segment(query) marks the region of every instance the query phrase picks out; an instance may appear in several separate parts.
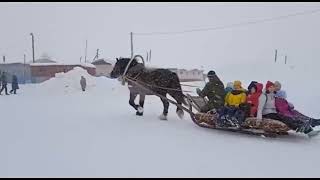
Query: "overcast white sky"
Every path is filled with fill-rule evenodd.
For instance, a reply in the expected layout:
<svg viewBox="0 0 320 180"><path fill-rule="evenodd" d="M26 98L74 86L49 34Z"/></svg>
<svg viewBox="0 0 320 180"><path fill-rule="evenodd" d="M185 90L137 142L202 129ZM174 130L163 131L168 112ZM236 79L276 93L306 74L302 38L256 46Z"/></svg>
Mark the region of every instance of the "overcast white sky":
<svg viewBox="0 0 320 180"><path fill-rule="evenodd" d="M168 3L49 3L2 3L0 5L0 55L6 55L8 62L23 61L23 54L25 53L29 62L32 57L30 31L35 34L35 52L37 58L46 53L58 62L73 63L78 63L81 55L84 59L86 38L88 42L88 59L92 59L95 55L96 49L100 49L101 57L113 59L117 57L130 57L130 32L178 31L199 28L207 28L274 17L309 10L320 9L320 3L316 2L312 3L270 3L266 2L260 3ZM212 31L187 33L178 35L134 36L134 52L146 56L146 50L152 49L152 64L157 66L189 68L198 68L202 65L207 68L213 68L237 63L260 62L274 61L274 49L278 49L280 55L287 54L289 63L294 65L319 63L320 55L320 13L306 15L293 17L276 21Z"/></svg>

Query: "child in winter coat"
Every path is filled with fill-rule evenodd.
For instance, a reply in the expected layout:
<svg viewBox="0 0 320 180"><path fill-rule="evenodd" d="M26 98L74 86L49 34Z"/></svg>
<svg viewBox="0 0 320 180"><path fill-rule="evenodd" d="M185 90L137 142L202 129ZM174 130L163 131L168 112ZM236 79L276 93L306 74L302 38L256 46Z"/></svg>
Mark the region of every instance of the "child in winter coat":
<svg viewBox="0 0 320 180"><path fill-rule="evenodd" d="M253 83L249 85L248 90L247 100L247 104L250 104L250 117L256 117L257 115L257 111L259 102L259 98L262 93L263 88L263 84L259 83Z"/></svg>
<svg viewBox="0 0 320 180"><path fill-rule="evenodd" d="M248 87L246 92L247 96L249 94L252 87L255 86L256 83L259 83L256 81L251 81L251 82Z"/></svg>
<svg viewBox="0 0 320 180"><path fill-rule="evenodd" d="M284 116L292 118L296 121L302 121L304 122L311 121L311 125L312 127L319 126L320 124L320 119L315 119L307 116L294 109L294 106L286 100L284 94L281 93L281 96L279 93L275 100L275 102L276 108L278 113Z"/></svg>
<svg viewBox="0 0 320 180"><path fill-rule="evenodd" d="M225 104L226 106L230 106L239 107L239 105L245 103L246 101L246 94L244 89L242 88L241 83L240 81L234 81L234 90L233 90L226 95L225 100Z"/></svg>
<svg viewBox="0 0 320 180"><path fill-rule="evenodd" d="M293 117L285 116L277 112L276 104L275 91L275 87L273 82L268 81L266 85L266 89L265 93L262 93L259 98L259 103L258 107L257 116L258 121L261 121L263 117L264 118L272 119L281 121L285 124L290 128L297 131L298 132L302 132L306 134L311 135L313 134L313 130L311 126L301 121L297 121L292 118Z"/></svg>
<svg viewBox="0 0 320 180"><path fill-rule="evenodd" d="M233 82L228 82L226 87L225 90L226 94L232 91L233 89L233 85L234 87Z"/></svg>
<svg viewBox="0 0 320 180"><path fill-rule="evenodd" d="M233 90L226 95L225 102L225 107L222 108L218 110L219 116L217 123L218 126L225 126L228 124L232 126L242 127L241 126L241 125L244 121L249 111L246 105L245 106L246 100L246 96L245 91L242 87L240 81L235 81L233 84Z"/></svg>
<svg viewBox="0 0 320 180"><path fill-rule="evenodd" d="M286 91L282 90L281 91L281 87L282 87L280 82L279 81L275 81L274 84L276 93L275 94L276 98L278 96L280 96L285 99L287 98L287 96Z"/></svg>

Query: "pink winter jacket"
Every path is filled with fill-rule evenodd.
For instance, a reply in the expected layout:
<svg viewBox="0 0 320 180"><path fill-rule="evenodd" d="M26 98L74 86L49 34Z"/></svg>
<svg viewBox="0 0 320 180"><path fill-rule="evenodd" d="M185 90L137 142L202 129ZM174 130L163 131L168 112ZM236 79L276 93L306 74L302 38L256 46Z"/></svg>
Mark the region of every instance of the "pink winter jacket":
<svg viewBox="0 0 320 180"><path fill-rule="evenodd" d="M275 99L275 104L277 112L282 115L289 117L293 117L294 116L293 107L286 99L277 97Z"/></svg>

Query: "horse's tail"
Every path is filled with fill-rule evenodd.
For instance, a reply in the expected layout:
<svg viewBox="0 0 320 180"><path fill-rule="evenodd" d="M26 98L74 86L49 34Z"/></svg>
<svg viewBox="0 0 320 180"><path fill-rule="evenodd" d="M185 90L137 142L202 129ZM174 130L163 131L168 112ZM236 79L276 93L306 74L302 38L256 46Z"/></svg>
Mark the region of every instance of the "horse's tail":
<svg viewBox="0 0 320 180"><path fill-rule="evenodd" d="M182 88L180 82L178 75L174 72L172 72L173 74L171 81L171 88L175 89L177 90L170 93L169 94L173 96L175 97L173 98L177 98L176 100L181 102L185 105L187 106L188 104L186 100L187 96L183 94Z"/></svg>

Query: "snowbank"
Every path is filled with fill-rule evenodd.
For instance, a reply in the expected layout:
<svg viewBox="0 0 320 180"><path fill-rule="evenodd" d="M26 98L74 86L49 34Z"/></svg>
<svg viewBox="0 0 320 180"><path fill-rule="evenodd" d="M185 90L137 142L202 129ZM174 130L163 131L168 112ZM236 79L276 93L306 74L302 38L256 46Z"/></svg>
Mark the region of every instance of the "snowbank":
<svg viewBox="0 0 320 180"><path fill-rule="evenodd" d="M81 92L81 88L80 83L81 76L84 76L86 79L86 90L89 91L94 87L96 86L96 77L92 76L84 69L80 67L76 67L71 70L65 73L63 72L54 74L56 76L52 78L39 84L32 84L32 87L28 88L28 90L33 91L37 91L37 92L42 91L47 93L42 93L40 92L40 94L45 94L50 93L51 95L54 94L68 93Z"/></svg>

